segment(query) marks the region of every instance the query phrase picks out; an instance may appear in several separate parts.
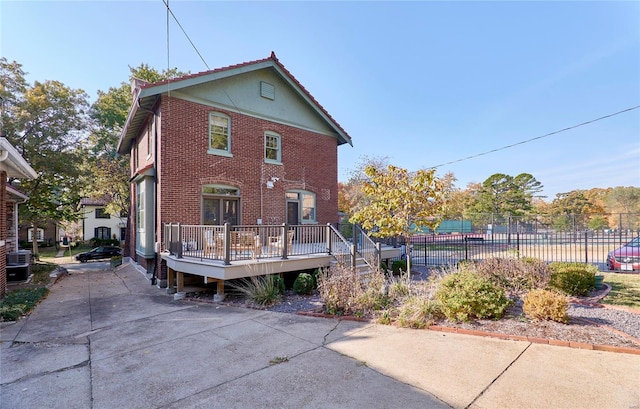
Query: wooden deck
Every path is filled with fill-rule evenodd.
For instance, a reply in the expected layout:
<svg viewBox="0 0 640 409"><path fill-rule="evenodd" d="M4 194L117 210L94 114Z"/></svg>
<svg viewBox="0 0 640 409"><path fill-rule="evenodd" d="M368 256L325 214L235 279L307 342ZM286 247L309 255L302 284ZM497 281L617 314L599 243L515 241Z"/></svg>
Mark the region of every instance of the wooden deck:
<svg viewBox="0 0 640 409"><path fill-rule="evenodd" d="M265 251L257 256L251 253L235 255L234 261L230 264L225 264L223 260L204 258L200 251L196 250L183 252L181 257L167 252L160 253L162 258L166 263L168 268L168 288L175 287L177 292L184 292L184 274L202 277L202 284L217 283L218 294L223 297L224 291L224 281L250 277L329 267L335 259L333 255L328 253L325 246L321 243L315 243L313 247L316 251L303 253L303 248L309 250L309 243L304 244L293 244L290 255L285 259L278 255L271 255ZM387 246L382 246L382 259L386 260L399 257L401 249Z"/></svg>

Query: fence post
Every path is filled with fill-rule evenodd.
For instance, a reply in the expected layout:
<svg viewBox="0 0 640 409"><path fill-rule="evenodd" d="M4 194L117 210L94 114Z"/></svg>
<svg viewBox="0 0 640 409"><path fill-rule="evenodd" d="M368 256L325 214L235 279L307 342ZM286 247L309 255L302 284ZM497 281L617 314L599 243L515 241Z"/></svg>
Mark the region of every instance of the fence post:
<svg viewBox="0 0 640 409"><path fill-rule="evenodd" d="M181 258L183 257L182 253L183 249L182 244L182 232L181 223L178 223L178 249L177 258Z"/></svg>
<svg viewBox="0 0 640 409"><path fill-rule="evenodd" d="M468 241L467 236L463 236L464 247L465 257L465 258L463 259L468 260Z"/></svg>
<svg viewBox="0 0 640 409"><path fill-rule="evenodd" d="M331 254L332 252L331 230L331 224L329 223L327 223L326 230L326 246L328 254Z"/></svg>
<svg viewBox="0 0 640 409"><path fill-rule="evenodd" d="M585 241L585 264L588 264L588 231L585 231L584 235Z"/></svg>
<svg viewBox="0 0 640 409"><path fill-rule="evenodd" d="M353 269L354 273L356 270L356 258L357 251L356 253L356 248L355 244L352 244L351 247L351 265Z"/></svg>

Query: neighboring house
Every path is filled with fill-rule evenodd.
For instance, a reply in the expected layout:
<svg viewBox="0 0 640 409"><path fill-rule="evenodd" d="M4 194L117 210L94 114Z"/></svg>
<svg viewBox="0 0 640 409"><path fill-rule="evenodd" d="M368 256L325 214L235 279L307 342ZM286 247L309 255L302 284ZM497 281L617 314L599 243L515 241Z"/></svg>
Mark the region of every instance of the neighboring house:
<svg viewBox="0 0 640 409"><path fill-rule="evenodd" d="M274 272L296 271L326 266L340 254L353 266L356 262L356 250L332 227L338 224L337 150L339 145L352 144L348 134L278 60L273 53L267 58L151 84L135 80L132 85L133 102L118 144L118 154L131 154L131 209L125 253L164 287L175 277L179 292L185 274L204 277L204 283L217 282L219 294L224 290L224 280L261 274L260 268L270 268ZM365 248L379 260L383 253L369 240ZM378 262L367 261L368 265L380 266ZM173 223L181 224L174 230Z"/></svg>
<svg viewBox="0 0 640 409"><path fill-rule="evenodd" d="M54 246L60 238L60 232L61 228L55 221L49 221L42 226L39 226L36 233L34 234L33 228L28 226L23 225L19 226L19 241L22 242L32 243L34 236L36 237L37 242L42 244L44 246ZM31 245L27 248L31 250Z"/></svg>
<svg viewBox="0 0 640 409"><path fill-rule="evenodd" d="M0 136L0 212L2 212L0 219L0 298L3 298L6 293L7 285L7 253L11 252L15 250L15 227L13 224L16 219L16 212L15 202L22 200L26 197L7 185L7 178L28 179L32 179L37 177L37 173L24 159L14 147L10 144L6 138ZM9 236L12 236L12 242L8 242ZM8 212L8 208L13 209Z"/></svg>
<svg viewBox="0 0 640 409"><path fill-rule="evenodd" d="M105 209L106 202L100 199L84 198L79 205L79 209L82 213L82 241L88 241L93 238L106 239L116 239L121 241L125 241L126 225L126 218L119 215L113 215L106 212Z"/></svg>

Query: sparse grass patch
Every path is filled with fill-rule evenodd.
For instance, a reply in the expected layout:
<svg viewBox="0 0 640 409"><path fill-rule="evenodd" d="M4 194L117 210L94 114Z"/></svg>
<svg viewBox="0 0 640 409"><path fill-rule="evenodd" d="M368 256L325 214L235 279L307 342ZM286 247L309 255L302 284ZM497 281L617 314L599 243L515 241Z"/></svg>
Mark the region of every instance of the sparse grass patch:
<svg viewBox="0 0 640 409"><path fill-rule="evenodd" d="M269 361L269 364L272 365L283 363L289 361L289 358L285 355L281 356L277 356Z"/></svg>
<svg viewBox="0 0 640 409"><path fill-rule="evenodd" d="M20 317L28 313L44 298L45 298L49 291L46 287L41 287L37 288L32 288L16 290L8 293L0 303L0 320L5 321L15 321Z"/></svg>
<svg viewBox="0 0 640 409"><path fill-rule="evenodd" d="M605 304L626 306L633 308L640 308L640 274L599 273L604 275L604 282L610 285L612 289L602 301Z"/></svg>
<svg viewBox="0 0 640 409"><path fill-rule="evenodd" d="M31 283L36 285L41 284L48 284L50 280L49 274L58 266L52 263L39 261L31 266L31 272L33 276Z"/></svg>

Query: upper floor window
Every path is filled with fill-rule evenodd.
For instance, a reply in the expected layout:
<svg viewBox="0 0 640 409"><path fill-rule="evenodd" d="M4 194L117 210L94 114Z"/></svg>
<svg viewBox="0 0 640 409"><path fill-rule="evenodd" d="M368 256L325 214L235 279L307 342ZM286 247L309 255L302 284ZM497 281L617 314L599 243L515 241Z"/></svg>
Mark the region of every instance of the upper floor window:
<svg viewBox="0 0 640 409"><path fill-rule="evenodd" d="M98 219L108 219L110 218L110 214L106 212L104 208L98 208L96 209L95 210L95 218Z"/></svg>
<svg viewBox="0 0 640 409"><path fill-rule="evenodd" d="M209 149L211 153L224 154L231 155L231 143L230 122L230 118L223 114L213 112L209 114Z"/></svg>
<svg viewBox="0 0 640 409"><path fill-rule="evenodd" d="M265 132L265 161L273 163L281 163L281 138L278 134L271 132Z"/></svg>

